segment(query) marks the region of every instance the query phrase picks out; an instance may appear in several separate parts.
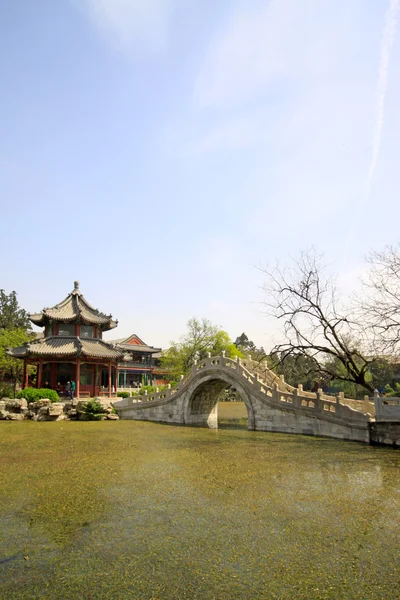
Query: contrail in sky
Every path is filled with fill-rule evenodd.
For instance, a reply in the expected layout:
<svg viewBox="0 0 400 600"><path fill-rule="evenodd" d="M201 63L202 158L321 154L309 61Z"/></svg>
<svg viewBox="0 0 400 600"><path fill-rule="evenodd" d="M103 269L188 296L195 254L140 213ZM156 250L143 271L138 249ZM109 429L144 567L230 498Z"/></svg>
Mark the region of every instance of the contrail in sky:
<svg viewBox="0 0 400 600"><path fill-rule="evenodd" d="M400 0L391 0L385 15L385 23L382 35L379 66L377 93L378 100L376 116L375 131L373 140L372 155L365 191L360 195L359 204L359 208L363 207L367 202L370 195L372 183L378 162L381 144L384 121L385 103L388 86L390 57L396 36L400 5ZM344 260L347 261L352 238L354 237L357 225L353 224L348 232L346 242L344 246Z"/></svg>
<svg viewBox="0 0 400 600"><path fill-rule="evenodd" d="M366 201L368 199L379 156L380 151L384 118L385 101L388 87L390 57L393 45L395 40L400 6L400 0L390 0L390 4L385 16L385 24L382 37L379 68L378 83L378 98L377 115L372 156L367 183Z"/></svg>

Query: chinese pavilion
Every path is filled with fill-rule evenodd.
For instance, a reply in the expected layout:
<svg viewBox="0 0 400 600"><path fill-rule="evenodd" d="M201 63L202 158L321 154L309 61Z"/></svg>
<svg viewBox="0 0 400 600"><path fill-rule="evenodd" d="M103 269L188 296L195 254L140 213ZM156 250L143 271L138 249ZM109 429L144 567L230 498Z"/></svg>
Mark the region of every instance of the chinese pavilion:
<svg viewBox="0 0 400 600"><path fill-rule="evenodd" d="M102 340L103 332L115 328L119 322L113 320L111 315L105 315L90 305L79 290L79 283L75 281L73 290L63 301L51 308L46 308L40 313L28 315L33 324L44 327L44 337L10 350L9 355L24 360L23 388L28 387L28 371L26 367L30 364L37 365L37 388L47 386L55 390L59 382L63 390L68 381L76 381L76 397L106 395L110 397L118 384L118 362L124 354L113 345Z"/></svg>

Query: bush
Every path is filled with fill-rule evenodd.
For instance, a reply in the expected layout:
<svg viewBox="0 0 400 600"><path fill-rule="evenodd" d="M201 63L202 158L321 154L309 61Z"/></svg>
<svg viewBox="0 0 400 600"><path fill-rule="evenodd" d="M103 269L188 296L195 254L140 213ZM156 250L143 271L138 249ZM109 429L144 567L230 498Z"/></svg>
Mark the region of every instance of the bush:
<svg viewBox="0 0 400 600"><path fill-rule="evenodd" d="M0 386L0 399L3 398L14 398L14 390L13 386L7 385L8 384L4 384Z"/></svg>
<svg viewBox="0 0 400 600"><path fill-rule="evenodd" d="M52 402L59 402L60 399L56 391L46 388L42 388L38 389L29 387L18 392L16 398L25 398L29 404L29 402L34 402L43 399L48 399Z"/></svg>
<svg viewBox="0 0 400 600"><path fill-rule="evenodd" d="M144 393L146 390L148 394L154 393L155 391L155 386L151 385L144 385L146 386L142 386L139 391L139 394L144 394Z"/></svg>
<svg viewBox="0 0 400 600"><path fill-rule="evenodd" d="M126 398L130 397L129 396L129 392L121 391L119 392L117 392L117 397Z"/></svg>
<svg viewBox="0 0 400 600"><path fill-rule="evenodd" d="M89 400L86 404L82 411L82 412L88 416L89 420L101 420L102 416L106 413L106 411L101 404L101 403L96 400Z"/></svg>
<svg viewBox="0 0 400 600"><path fill-rule="evenodd" d="M394 389L387 384L385 387L385 396L394 397L400 397L400 385L397 381L395 384L395 389Z"/></svg>

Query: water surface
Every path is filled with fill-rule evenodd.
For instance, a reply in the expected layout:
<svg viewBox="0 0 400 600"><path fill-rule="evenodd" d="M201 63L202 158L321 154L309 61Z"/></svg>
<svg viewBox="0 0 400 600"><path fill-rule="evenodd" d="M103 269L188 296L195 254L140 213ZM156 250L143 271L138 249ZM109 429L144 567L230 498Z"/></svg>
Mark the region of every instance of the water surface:
<svg viewBox="0 0 400 600"><path fill-rule="evenodd" d="M400 597L400 452L349 442L233 429L211 430L129 421L112 422L0 423L0 495L1 517L0 540L0 599L93 599L97 598L150 600L274 598L285 599L376 599Z"/></svg>

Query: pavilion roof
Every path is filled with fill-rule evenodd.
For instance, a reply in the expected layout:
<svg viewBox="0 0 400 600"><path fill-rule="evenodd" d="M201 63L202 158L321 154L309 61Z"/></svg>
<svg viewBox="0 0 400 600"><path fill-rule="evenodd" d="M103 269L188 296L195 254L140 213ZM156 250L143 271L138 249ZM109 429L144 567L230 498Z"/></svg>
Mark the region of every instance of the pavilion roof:
<svg viewBox="0 0 400 600"><path fill-rule="evenodd" d="M51 358L79 356L89 358L101 358L113 360L119 360L122 356L122 352L113 347L109 344L101 340L83 340L77 337L64 336L53 336L44 339L40 339L26 343L22 346L8 350L7 354L15 358L36 357L47 357Z"/></svg>
<svg viewBox="0 0 400 600"><path fill-rule="evenodd" d="M122 350L125 352L144 352L153 354L160 353L162 349L152 346L147 345L137 334L133 334L127 338L121 338L113 340L108 341L115 346L120 350Z"/></svg>
<svg viewBox="0 0 400 600"><path fill-rule="evenodd" d="M87 301L79 289L79 284L76 280L74 283L74 290L60 303L50 308L45 308L39 313L29 313L30 320L36 325L43 326L50 321L69 323L79 322L84 324L97 325L104 331L117 327L118 321L112 319L112 315L107 315L92 307Z"/></svg>

